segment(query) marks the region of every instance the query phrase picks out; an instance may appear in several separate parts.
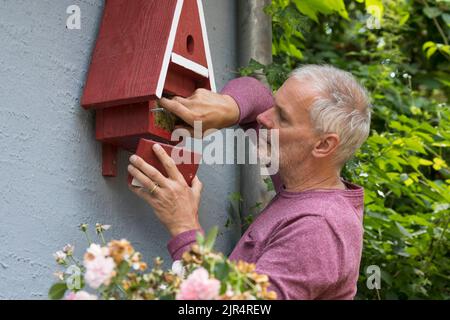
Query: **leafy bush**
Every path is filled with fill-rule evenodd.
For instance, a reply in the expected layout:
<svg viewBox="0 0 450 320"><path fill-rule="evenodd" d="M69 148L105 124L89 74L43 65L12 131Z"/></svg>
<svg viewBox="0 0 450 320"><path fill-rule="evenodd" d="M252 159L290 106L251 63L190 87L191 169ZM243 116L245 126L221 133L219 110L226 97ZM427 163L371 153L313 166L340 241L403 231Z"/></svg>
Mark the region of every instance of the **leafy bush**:
<svg viewBox="0 0 450 320"><path fill-rule="evenodd" d="M450 17L448 2L438 1L389 1L371 0L345 1L339 0L327 1L273 0L265 11L273 17L273 64L265 66L253 61L240 71L245 75L263 71L275 91L283 83L289 71L299 64L316 63L327 63L352 72L371 93L373 108L372 133L364 146L343 171L343 176L365 187L365 235L358 294L359 299L419 299L423 298L450 299L449 217L450 209L450 171L448 166L450 142L450 112L447 103L450 84L450 48L448 44ZM382 272L381 290L369 290L366 285L366 266L378 265Z"/></svg>

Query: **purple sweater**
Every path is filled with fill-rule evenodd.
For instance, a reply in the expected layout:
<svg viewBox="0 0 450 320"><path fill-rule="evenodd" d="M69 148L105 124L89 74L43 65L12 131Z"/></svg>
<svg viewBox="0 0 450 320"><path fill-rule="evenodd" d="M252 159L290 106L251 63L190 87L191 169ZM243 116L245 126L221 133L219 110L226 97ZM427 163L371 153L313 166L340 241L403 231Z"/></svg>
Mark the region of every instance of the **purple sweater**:
<svg viewBox="0 0 450 320"><path fill-rule="evenodd" d="M241 260L256 264L257 272L268 275L272 285L271 289L277 292L279 299L353 299L355 295L361 257L363 230L362 224L363 208L363 188L344 181L347 186L347 190L311 190L303 192L289 192L283 189L279 177L275 175L274 182L277 194L246 231L234 249L229 258L236 261ZM221 92L234 98L240 109L240 125L244 127L254 126L256 116L274 105L271 92L256 79L245 77L231 80ZM182 233L171 239L168 245L168 249L173 259L178 260L181 256L195 241L196 229Z"/></svg>

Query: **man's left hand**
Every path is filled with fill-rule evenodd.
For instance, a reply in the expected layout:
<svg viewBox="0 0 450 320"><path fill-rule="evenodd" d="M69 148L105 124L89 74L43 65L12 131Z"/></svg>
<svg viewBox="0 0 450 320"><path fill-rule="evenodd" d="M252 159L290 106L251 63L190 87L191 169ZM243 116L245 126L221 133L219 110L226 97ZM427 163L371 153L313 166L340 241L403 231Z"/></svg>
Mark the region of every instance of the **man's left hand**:
<svg viewBox="0 0 450 320"><path fill-rule="evenodd" d="M138 187L130 186L130 190L147 202L153 208L156 215L172 236L175 236L183 232L196 229L201 229L198 219L198 212L202 188L202 184L196 176L192 181L192 187L189 187L173 160L160 145L154 144L153 150L163 165L169 177L164 176L155 168L136 155L130 157L131 164L128 167L129 173L141 183L144 187Z"/></svg>

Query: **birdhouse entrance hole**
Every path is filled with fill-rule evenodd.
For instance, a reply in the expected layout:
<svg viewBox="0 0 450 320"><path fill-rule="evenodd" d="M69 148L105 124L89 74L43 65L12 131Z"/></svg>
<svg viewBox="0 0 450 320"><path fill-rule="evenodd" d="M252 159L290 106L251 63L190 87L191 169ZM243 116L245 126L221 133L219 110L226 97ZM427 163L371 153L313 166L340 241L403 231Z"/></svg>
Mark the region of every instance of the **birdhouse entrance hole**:
<svg viewBox="0 0 450 320"><path fill-rule="evenodd" d="M189 54L193 54L194 50L194 37L193 39L192 35L188 35L187 40L187 50Z"/></svg>

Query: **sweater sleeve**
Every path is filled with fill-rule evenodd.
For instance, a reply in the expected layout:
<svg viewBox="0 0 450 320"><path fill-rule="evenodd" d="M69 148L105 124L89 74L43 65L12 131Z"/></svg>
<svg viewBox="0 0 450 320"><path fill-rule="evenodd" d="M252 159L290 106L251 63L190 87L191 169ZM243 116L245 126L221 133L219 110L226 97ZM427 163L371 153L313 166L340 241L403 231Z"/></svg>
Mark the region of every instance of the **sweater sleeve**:
<svg viewBox="0 0 450 320"><path fill-rule="evenodd" d="M260 114L271 108L274 104L274 100L271 91L259 81L257 79L250 77L243 77L235 79L228 82L221 92L222 94L231 96L237 103L240 111L239 125L243 127L256 127L256 117Z"/></svg>
<svg viewBox="0 0 450 320"><path fill-rule="evenodd" d="M203 230L189 230L178 235L172 238L168 243L167 248L173 260L180 260L184 252L188 251L192 245L196 242L196 236L197 232L203 233Z"/></svg>

